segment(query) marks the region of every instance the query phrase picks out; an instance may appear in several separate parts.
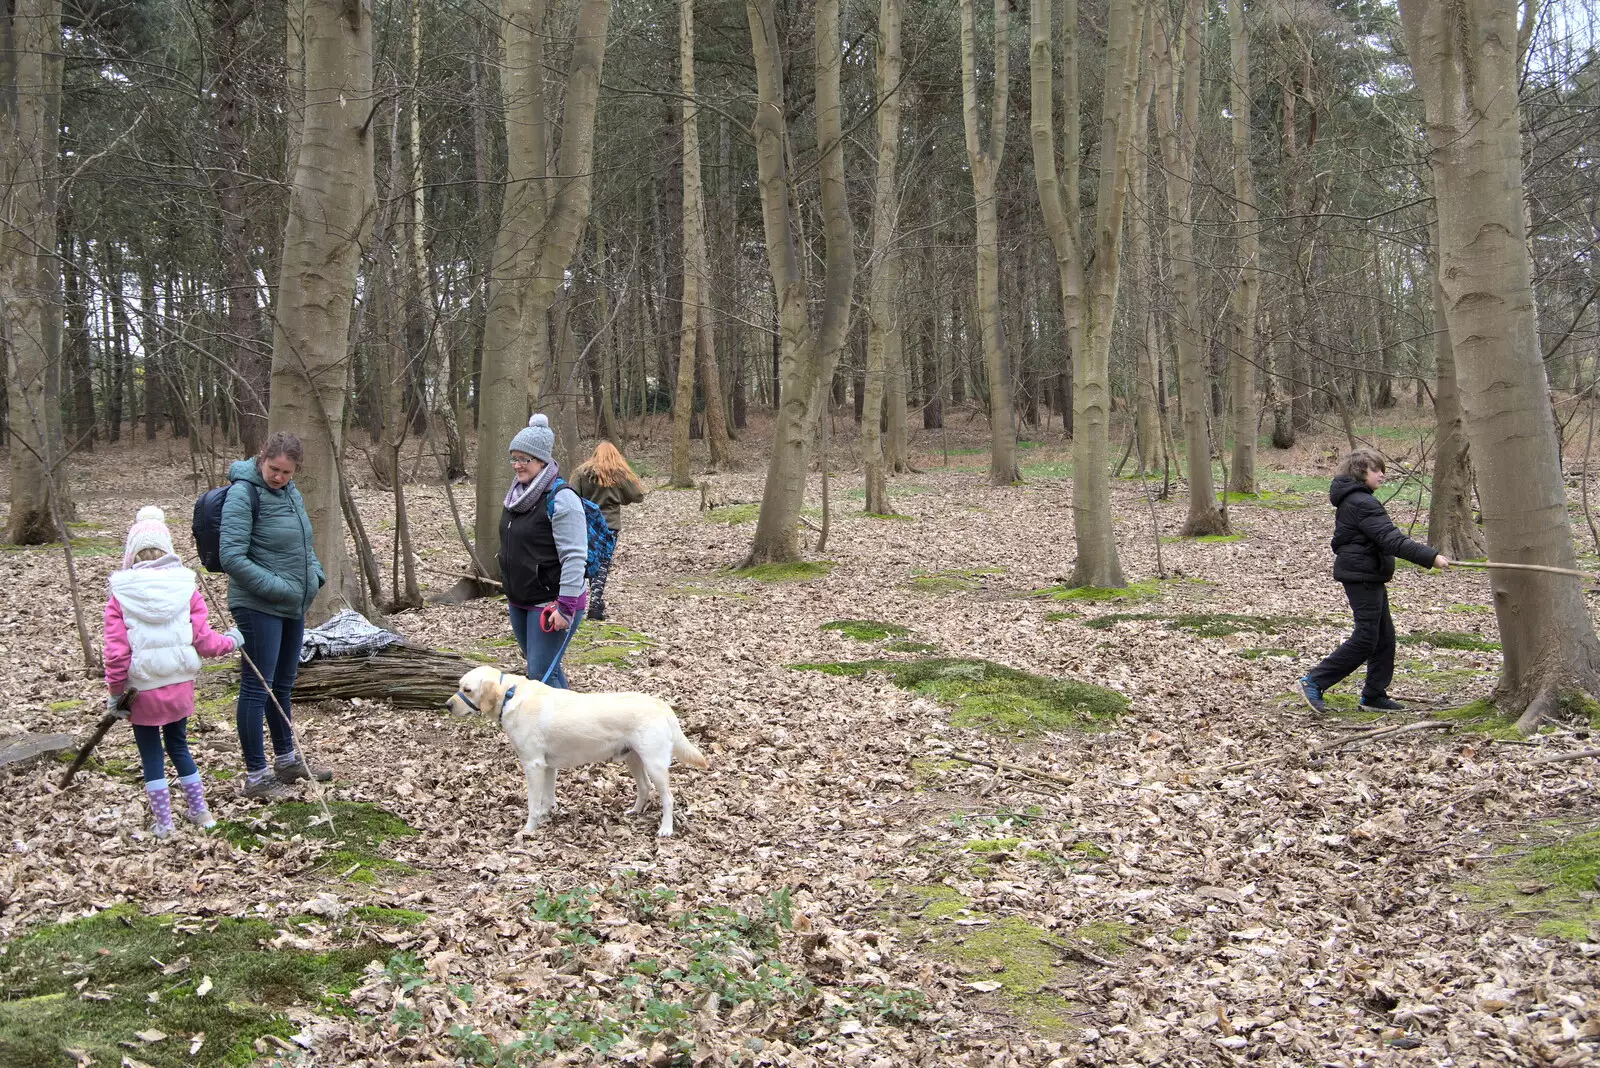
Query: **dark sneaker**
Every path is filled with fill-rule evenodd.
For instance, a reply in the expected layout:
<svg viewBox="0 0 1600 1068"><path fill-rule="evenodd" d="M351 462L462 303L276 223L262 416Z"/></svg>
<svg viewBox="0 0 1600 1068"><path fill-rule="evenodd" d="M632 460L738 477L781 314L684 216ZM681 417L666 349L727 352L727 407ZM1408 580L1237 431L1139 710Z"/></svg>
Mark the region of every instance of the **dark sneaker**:
<svg viewBox="0 0 1600 1068"><path fill-rule="evenodd" d="M1385 695L1374 698L1362 697L1359 703L1359 708L1364 711L1373 712L1390 713L1410 711L1408 706L1394 700Z"/></svg>
<svg viewBox="0 0 1600 1068"><path fill-rule="evenodd" d="M332 780L332 770L309 765L303 757L290 763L274 766L278 782L287 785L314 778L317 782L326 782Z"/></svg>
<svg viewBox="0 0 1600 1068"><path fill-rule="evenodd" d="M271 801L283 801L293 799L297 796L284 785L273 778L269 777L257 782L251 782L247 780L241 792L243 798Z"/></svg>
<svg viewBox="0 0 1600 1068"><path fill-rule="evenodd" d="M1307 676L1303 676L1297 681L1296 688L1298 692L1313 711L1319 713L1325 713L1329 710L1323 699L1321 689Z"/></svg>

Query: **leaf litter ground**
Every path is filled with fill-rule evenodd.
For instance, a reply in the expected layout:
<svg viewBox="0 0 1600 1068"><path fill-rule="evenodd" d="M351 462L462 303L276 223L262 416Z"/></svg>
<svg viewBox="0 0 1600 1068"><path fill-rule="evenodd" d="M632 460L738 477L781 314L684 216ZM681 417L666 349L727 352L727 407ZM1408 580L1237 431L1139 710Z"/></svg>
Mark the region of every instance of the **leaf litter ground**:
<svg viewBox="0 0 1600 1068"><path fill-rule="evenodd" d="M1059 598L1073 556L1067 452L1041 446L1033 480L993 490L981 466L928 468L890 486L897 523L859 515L859 477L836 478L827 567L800 581L763 582L733 574L752 528L701 518L698 493L657 490L628 513L609 601L614 623L568 671L577 689L641 689L671 702L713 766L676 771L679 838L656 841L653 816L627 817L632 785L619 765L563 772L556 818L535 839L518 840L526 797L509 746L492 723L345 701L298 709L309 750L337 770L333 832L304 804L277 812L238 799L228 671L208 672L190 738L228 833L150 839L130 733L118 727L71 791L56 791L57 765L0 773L2 1020L40 993L117 1007L96 1062L183 1063L197 1035L154 1025L204 1015L138 1009L160 984L81 961L66 988L28 970L65 921L120 908L180 931L257 931L250 944L316 961L366 956L364 969L316 995L261 1003L234 1032L218 1023L193 1056L294 1063L1007 1064L1590 1064L1600 1057L1594 761L1534 765L1529 757L1568 738L1512 745L1475 730L1417 735L1231 772L1228 765L1303 751L1352 729L1354 713L1315 720L1287 697L1293 678L1343 637L1347 609L1326 568L1327 513L1304 466L1261 502L1232 505L1235 541L1162 543L1169 581L1156 581L1155 542L1138 482L1116 483L1117 532L1132 593ZM58 548L0 552L0 734L84 730L99 713L99 684L82 678ZM1391 588L1403 644L1397 693L1455 704L1488 692L1500 659L1482 574L1402 571ZM800 672L789 665L888 660L989 664L1115 691L1129 704L1111 723L1038 735L958 727L945 690L895 685L896 672ZM93 620L124 528L139 503L161 503L180 532L191 500L186 468L145 445L134 463L74 468L81 539L112 548L78 558ZM391 622L411 640L519 668L500 601L405 613ZM464 560L438 486L408 488L421 572L431 593L449 587ZM713 504L758 500L759 473L712 477ZM356 494L380 544L391 527L384 491ZM1180 526L1183 502L1156 504L1164 534ZM956 760L956 755L1046 771L1047 779ZM193 997L196 977L184 971L166 997ZM138 493L109 480L129 469L148 480Z"/></svg>

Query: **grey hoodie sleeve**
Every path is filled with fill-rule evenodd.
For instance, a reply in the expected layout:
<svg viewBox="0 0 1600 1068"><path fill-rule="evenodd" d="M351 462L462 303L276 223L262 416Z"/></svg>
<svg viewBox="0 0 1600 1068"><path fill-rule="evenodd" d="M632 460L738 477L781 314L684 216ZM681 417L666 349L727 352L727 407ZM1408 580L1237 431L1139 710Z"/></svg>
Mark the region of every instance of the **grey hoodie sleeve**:
<svg viewBox="0 0 1600 1068"><path fill-rule="evenodd" d="M551 524L558 557L561 566L560 597L579 597L584 590L587 553L587 525L582 504L575 491L566 486L555 497Z"/></svg>

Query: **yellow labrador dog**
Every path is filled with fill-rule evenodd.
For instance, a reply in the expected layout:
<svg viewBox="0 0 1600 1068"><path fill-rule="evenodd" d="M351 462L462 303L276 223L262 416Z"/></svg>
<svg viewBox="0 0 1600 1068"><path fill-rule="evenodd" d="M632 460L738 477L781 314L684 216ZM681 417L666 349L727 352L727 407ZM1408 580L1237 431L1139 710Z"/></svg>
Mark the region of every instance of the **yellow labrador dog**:
<svg viewBox="0 0 1600 1068"><path fill-rule="evenodd" d="M658 835L665 838L673 834L673 800L667 772L674 757L696 768L708 768L706 757L683 734L673 709L658 699L636 692L587 694L549 687L533 680L486 666L471 670L460 679L460 687L446 704L458 715L468 711L495 714L516 751L527 781L529 812L523 831L529 833L546 820L553 806L556 770L622 758L636 782L637 796L631 814L641 814L646 808L652 784L659 796L662 812Z"/></svg>

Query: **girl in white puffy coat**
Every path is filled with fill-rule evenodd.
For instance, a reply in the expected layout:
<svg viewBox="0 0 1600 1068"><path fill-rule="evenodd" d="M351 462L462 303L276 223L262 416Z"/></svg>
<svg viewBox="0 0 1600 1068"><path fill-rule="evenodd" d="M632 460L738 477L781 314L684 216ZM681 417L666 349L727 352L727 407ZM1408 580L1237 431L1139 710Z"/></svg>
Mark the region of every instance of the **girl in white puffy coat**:
<svg viewBox="0 0 1600 1068"><path fill-rule="evenodd" d="M154 834L161 839L173 832L170 788L165 775L165 758L170 758L177 773L188 819L206 829L216 824L206 805L201 777L187 747L186 722L194 709L194 683L204 658L227 656L244 643L236 628L219 635L208 625L206 605L195 575L176 555L160 507L141 507L126 539L122 568L109 577L110 594L104 611L107 709L130 720L140 755L147 798L155 818ZM120 698L128 687L137 691L124 707Z"/></svg>

